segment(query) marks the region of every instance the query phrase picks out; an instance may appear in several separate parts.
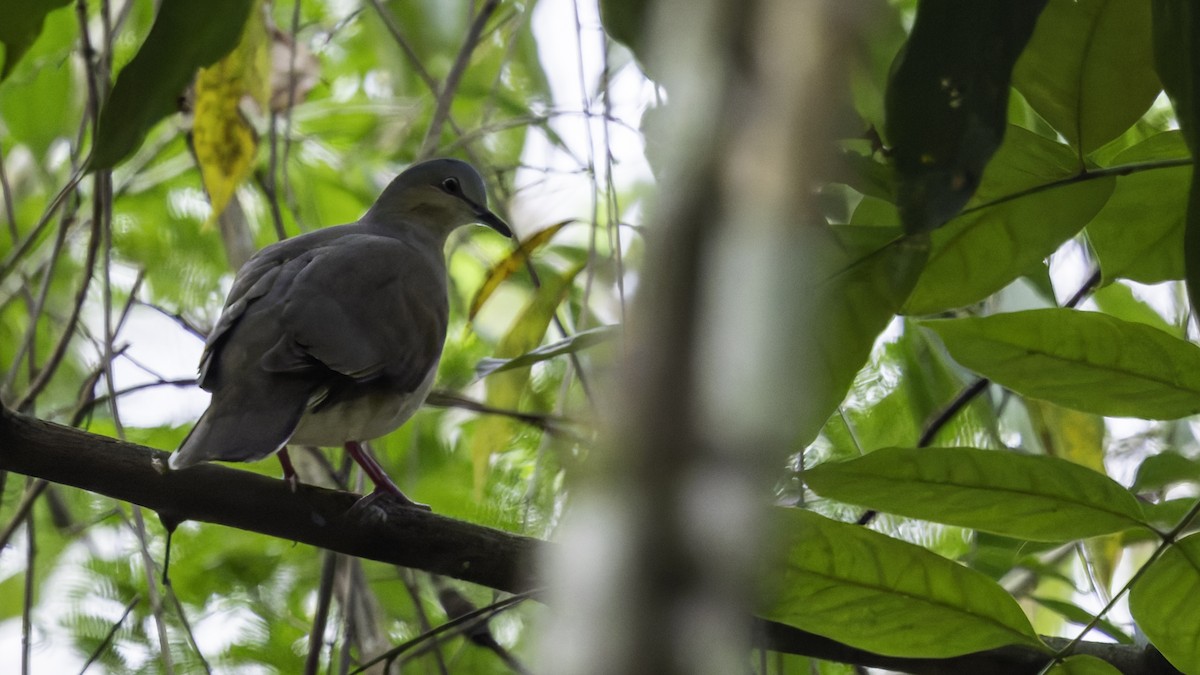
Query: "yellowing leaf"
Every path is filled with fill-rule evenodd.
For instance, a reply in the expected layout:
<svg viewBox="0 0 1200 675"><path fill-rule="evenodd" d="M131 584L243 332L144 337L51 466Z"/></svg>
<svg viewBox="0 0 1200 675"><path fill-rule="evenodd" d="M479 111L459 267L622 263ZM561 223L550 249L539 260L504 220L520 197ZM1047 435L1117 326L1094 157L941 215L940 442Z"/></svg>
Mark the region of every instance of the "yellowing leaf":
<svg viewBox="0 0 1200 675"><path fill-rule="evenodd" d="M548 226L522 242L518 248L490 269L485 280L472 300L467 318L473 319L484 304L503 281L510 277L525 265L526 261L532 253L544 245L560 230L565 226L574 222L574 219L569 219Z"/></svg>
<svg viewBox="0 0 1200 675"><path fill-rule="evenodd" d="M193 135L193 148L212 207L209 225L223 212L238 186L251 173L257 153L257 139L254 129L244 117L239 107L244 98L249 97L262 109L269 94L269 46L268 35L261 6L252 10L238 46L224 58L211 66L201 69L197 78Z"/></svg>

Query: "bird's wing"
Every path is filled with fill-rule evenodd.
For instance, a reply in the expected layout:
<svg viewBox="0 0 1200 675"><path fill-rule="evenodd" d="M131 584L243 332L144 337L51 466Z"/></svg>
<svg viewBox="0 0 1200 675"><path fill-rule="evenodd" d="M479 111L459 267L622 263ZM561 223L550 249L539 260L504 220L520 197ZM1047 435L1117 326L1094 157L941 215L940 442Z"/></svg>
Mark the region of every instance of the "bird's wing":
<svg viewBox="0 0 1200 675"><path fill-rule="evenodd" d="M383 379L391 390L401 394L415 390L438 361L444 342L448 319L444 264L440 250L429 250L392 237L354 234L313 252L311 259L295 275L281 301L280 338L260 361L265 370L278 373L301 372L321 366L358 381Z"/></svg>
<svg viewBox="0 0 1200 675"><path fill-rule="evenodd" d="M256 254L240 269L217 322L206 341L199 368L199 386L211 392L216 386L216 369L212 365L233 326L237 324L251 304L271 291L277 282L285 264L290 257L274 247L267 247Z"/></svg>

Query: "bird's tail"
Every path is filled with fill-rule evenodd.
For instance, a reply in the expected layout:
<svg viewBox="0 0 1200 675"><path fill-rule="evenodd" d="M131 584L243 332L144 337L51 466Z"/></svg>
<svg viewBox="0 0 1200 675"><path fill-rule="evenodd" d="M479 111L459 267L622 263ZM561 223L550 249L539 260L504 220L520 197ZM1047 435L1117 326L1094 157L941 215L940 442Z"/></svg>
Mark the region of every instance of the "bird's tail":
<svg viewBox="0 0 1200 675"><path fill-rule="evenodd" d="M293 388L285 385L268 392L224 391L214 397L211 405L169 460L170 469L180 469L207 461L256 461L272 455L286 445L304 411L308 395L302 391L287 391Z"/></svg>

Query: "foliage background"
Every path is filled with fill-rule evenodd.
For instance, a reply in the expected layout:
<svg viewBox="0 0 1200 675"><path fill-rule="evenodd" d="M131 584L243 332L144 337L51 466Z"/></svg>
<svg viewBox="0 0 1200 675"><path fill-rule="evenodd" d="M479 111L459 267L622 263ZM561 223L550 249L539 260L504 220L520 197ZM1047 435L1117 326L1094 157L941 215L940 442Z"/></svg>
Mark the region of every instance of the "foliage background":
<svg viewBox="0 0 1200 675"><path fill-rule="evenodd" d="M788 349L810 403L781 425L793 433L761 492L780 506L772 533L784 551L759 614L880 655L936 659L1014 644L1067 658L1075 647L1037 637L1060 635L1132 645L1143 634L1183 672L1200 672L1198 609L1173 601L1200 585L1190 532L1200 471L1191 416L1200 411L1200 365L1186 287L1191 169L1188 69L1163 74L1157 63L1195 63L1172 30L1198 26L1179 5L1055 0L1022 24L987 20L997 2L957 15L944 2L921 3L947 20L922 24L915 1L866 1L836 60L823 62L833 77L833 160L792 192L814 195L821 222L804 288L773 288L768 301L783 314L802 305L816 329ZM176 446L202 405L188 382L204 330L214 321L239 260L280 237L357 218L404 164L434 154L466 157L485 170L495 205L527 244L537 283L513 248L482 232L468 232L449 247L454 321L437 383L444 396L375 447L399 485L441 514L543 538L554 538L597 440L592 421L616 363L613 334L586 330L624 323L626 307L661 258L646 258L642 219L657 189L642 150L659 176L671 174L670 104L688 94L647 80L669 70L650 49L658 24L635 2L298 2L255 7L240 47L181 99L169 59L147 65L158 86L121 98L120 76L142 48L157 13L153 2L56 8L22 57L8 34L0 96L0 145L7 237L0 237L0 357L6 406L166 450ZM132 505L6 473L0 509L4 546L0 561L1 668L51 672L92 659L106 672L297 672L312 653L322 669L341 670L443 623L461 598L481 607L497 599L493 591L225 528L186 522L174 535L170 587L156 583L165 549L163 528ZM491 646L459 636L409 652L405 672L511 672L535 661L548 611L528 602L491 620ZM852 672L849 666L765 652L749 660L754 672ZM566 337L565 355L480 378L474 369L486 357L512 358ZM309 482L355 484L336 453L301 467ZM1058 672L1114 672L1102 662L1075 655ZM152 129L130 120L165 100L173 106ZM1009 61L972 58L998 34ZM114 171L82 172L92 149ZM286 74L293 70L307 84L289 96ZM242 23L216 11L203 26ZM219 218L209 203L233 197ZM277 474L269 461L245 469Z"/></svg>

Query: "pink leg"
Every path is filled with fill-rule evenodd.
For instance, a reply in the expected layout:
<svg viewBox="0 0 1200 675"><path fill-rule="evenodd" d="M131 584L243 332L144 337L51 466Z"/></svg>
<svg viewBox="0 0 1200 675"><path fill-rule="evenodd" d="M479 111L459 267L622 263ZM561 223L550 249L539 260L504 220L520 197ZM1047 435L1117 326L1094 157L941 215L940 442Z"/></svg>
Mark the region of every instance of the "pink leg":
<svg viewBox="0 0 1200 675"><path fill-rule="evenodd" d="M397 499L404 505L426 510L430 510L429 506L414 501L406 496L390 478L369 451L356 441L345 442L345 449L352 459L359 464L371 479L375 486L375 493L385 492L390 494Z"/></svg>
<svg viewBox="0 0 1200 675"><path fill-rule="evenodd" d="M286 446L276 453L283 470L283 478L288 484L292 492L296 492L298 488L299 482L298 476L288 454Z"/></svg>

